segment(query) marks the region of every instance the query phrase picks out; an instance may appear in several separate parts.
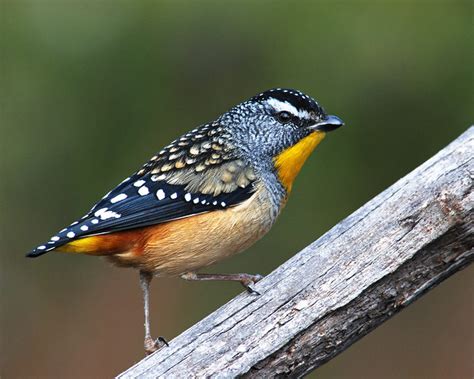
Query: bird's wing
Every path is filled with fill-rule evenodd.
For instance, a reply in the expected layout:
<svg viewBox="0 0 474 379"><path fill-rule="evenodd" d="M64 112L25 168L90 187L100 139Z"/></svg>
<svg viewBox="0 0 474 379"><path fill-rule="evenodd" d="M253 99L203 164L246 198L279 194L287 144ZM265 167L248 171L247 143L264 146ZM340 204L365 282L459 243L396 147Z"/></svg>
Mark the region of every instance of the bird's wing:
<svg viewBox="0 0 474 379"><path fill-rule="evenodd" d="M170 144L155 156L136 173L121 183L101 200L82 218L61 231L44 244L39 246L27 255L37 256L82 237L115 232L153 225L206 212L225 209L236 205L251 197L254 192L256 179L253 169L247 164L236 157L234 149L221 127L217 124L208 124L196 129Z"/></svg>

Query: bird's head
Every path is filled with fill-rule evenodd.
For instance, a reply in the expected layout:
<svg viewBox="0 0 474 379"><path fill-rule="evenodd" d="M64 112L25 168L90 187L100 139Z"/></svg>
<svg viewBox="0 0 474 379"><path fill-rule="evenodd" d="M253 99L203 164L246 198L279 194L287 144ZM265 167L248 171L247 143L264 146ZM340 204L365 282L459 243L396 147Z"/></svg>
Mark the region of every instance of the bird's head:
<svg viewBox="0 0 474 379"><path fill-rule="evenodd" d="M345 124L337 116L327 115L323 108L312 98L297 90L277 88L263 92L238 105L221 117L221 122L231 129L234 141L249 160L258 165L264 165L276 170L280 180L289 193L294 180L308 157L325 136L327 132L334 130Z"/></svg>

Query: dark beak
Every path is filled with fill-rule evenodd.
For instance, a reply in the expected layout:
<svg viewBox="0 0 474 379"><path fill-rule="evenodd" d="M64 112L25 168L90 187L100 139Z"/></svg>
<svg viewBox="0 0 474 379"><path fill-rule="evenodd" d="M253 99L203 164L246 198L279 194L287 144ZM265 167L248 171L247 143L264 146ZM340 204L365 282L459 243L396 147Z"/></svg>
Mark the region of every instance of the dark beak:
<svg viewBox="0 0 474 379"><path fill-rule="evenodd" d="M334 115L329 115L315 124L310 126L310 129L320 131L327 132L332 131L344 125L344 122L338 117Z"/></svg>

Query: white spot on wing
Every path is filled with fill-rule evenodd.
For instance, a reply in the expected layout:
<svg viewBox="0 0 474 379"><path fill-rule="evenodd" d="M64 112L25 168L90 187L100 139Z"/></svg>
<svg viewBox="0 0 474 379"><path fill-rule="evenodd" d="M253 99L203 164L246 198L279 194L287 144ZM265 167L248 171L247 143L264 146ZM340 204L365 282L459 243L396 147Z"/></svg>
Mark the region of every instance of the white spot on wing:
<svg viewBox="0 0 474 379"><path fill-rule="evenodd" d="M186 193L184 196L185 201L189 202L190 200L191 202L191 198L192 198L190 193Z"/></svg>
<svg viewBox="0 0 474 379"><path fill-rule="evenodd" d="M145 181L143 180L140 180L136 181L133 185L136 187L141 187L144 183L145 185Z"/></svg>
<svg viewBox="0 0 474 379"><path fill-rule="evenodd" d="M149 194L149 190L148 187L144 186L143 186L139 188L138 193L142 196L148 195Z"/></svg>
<svg viewBox="0 0 474 379"><path fill-rule="evenodd" d="M195 204L199 203L199 198L198 197L194 199L193 202Z"/></svg>
<svg viewBox="0 0 474 379"><path fill-rule="evenodd" d="M112 218L120 218L121 216L121 214L119 214L113 211L105 211L107 212L103 212L100 216L101 220L106 220Z"/></svg>
<svg viewBox="0 0 474 379"><path fill-rule="evenodd" d="M165 192L161 189L159 189L156 193L157 199L159 200L163 200L166 196Z"/></svg>
<svg viewBox="0 0 474 379"><path fill-rule="evenodd" d="M42 246L38 246L37 249L40 250L45 250L46 248L46 246L44 245L40 245Z"/></svg>
<svg viewBox="0 0 474 379"><path fill-rule="evenodd" d="M116 203L123 200L127 198L127 195L123 193L121 194L120 194L116 196L109 201L112 203Z"/></svg>
<svg viewBox="0 0 474 379"><path fill-rule="evenodd" d="M101 214L107 211L108 208L102 208L100 209L93 214L97 217L100 217Z"/></svg>
<svg viewBox="0 0 474 379"><path fill-rule="evenodd" d="M83 231L87 231L89 229L87 225L83 225L79 228Z"/></svg>
<svg viewBox="0 0 474 379"><path fill-rule="evenodd" d="M163 180L166 179L166 175L164 174L162 174L158 176L156 175L151 176L151 180L156 182L157 181Z"/></svg>
<svg viewBox="0 0 474 379"><path fill-rule="evenodd" d="M176 199L177 198L177 194L175 191L174 193L170 195L171 200L172 199Z"/></svg>
<svg viewBox="0 0 474 379"><path fill-rule="evenodd" d="M54 242L59 240L60 238L57 236L53 236L52 238L51 236L51 241L55 241Z"/></svg>
<svg viewBox="0 0 474 379"><path fill-rule="evenodd" d="M92 219L91 222L93 224L98 224L99 222L100 221L96 219Z"/></svg>
<svg viewBox="0 0 474 379"><path fill-rule="evenodd" d="M75 233L71 231L72 232L68 232L67 235L68 238L74 238L75 237Z"/></svg>

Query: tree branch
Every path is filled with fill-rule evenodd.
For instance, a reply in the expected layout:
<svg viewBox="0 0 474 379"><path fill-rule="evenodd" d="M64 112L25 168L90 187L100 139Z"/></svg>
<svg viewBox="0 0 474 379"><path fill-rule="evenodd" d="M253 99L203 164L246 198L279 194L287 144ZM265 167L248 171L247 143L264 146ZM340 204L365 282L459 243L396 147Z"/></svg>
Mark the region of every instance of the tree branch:
<svg viewBox="0 0 474 379"><path fill-rule="evenodd" d="M299 377L320 366L343 351L353 343L448 277L474 261L473 192L474 166L472 157L474 149L474 126L462 135L432 158L377 196L277 269L255 286L260 296L243 293L171 341L169 346L144 359L120 375L119 378L151 377L266 377L281 376Z"/></svg>

